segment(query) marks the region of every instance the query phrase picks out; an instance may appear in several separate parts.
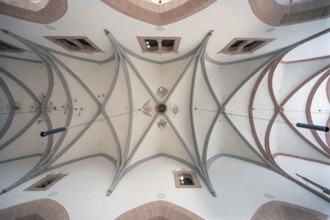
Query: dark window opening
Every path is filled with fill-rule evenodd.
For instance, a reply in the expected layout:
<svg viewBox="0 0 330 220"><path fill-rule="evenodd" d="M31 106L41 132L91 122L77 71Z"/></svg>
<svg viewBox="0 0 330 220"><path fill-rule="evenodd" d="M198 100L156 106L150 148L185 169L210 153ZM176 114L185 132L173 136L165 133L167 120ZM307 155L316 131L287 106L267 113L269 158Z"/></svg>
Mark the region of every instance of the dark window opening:
<svg viewBox="0 0 330 220"><path fill-rule="evenodd" d="M50 177L48 178L47 178L42 182L36 185L36 188L46 188L51 184L58 178L54 177Z"/></svg>
<svg viewBox="0 0 330 220"><path fill-rule="evenodd" d="M180 41L180 37L137 37L139 43L143 52L158 53L158 54L165 53L178 52L178 49Z"/></svg>
<svg viewBox="0 0 330 220"><path fill-rule="evenodd" d="M90 41L87 37L83 37L63 36L48 36L44 37L56 44L69 51L80 52L84 52L88 53L99 52L100 50L97 46Z"/></svg>
<svg viewBox="0 0 330 220"><path fill-rule="evenodd" d="M145 39L145 41L144 39L147 50L154 51L158 50L158 42L157 40L149 39Z"/></svg>
<svg viewBox="0 0 330 220"><path fill-rule="evenodd" d="M80 47L71 41L66 39L57 39L56 41L65 47L67 47L72 50L80 50Z"/></svg>
<svg viewBox="0 0 330 220"><path fill-rule="evenodd" d="M24 190L27 191L45 191L47 190L55 184L65 176L64 174L50 174L52 175L48 175L32 185L26 189Z"/></svg>
<svg viewBox="0 0 330 220"><path fill-rule="evenodd" d="M201 185L196 174L192 172L186 171L177 171L179 172L174 172L175 183L175 187L178 188L201 188Z"/></svg>
<svg viewBox="0 0 330 220"><path fill-rule="evenodd" d="M184 177L186 178L182 178L184 179L180 181L180 185L194 185L193 180L187 177Z"/></svg>
<svg viewBox="0 0 330 220"><path fill-rule="evenodd" d="M165 50L173 50L175 42L174 40L170 40L166 39L167 40L162 40L161 45L162 43L162 49Z"/></svg>
<svg viewBox="0 0 330 220"><path fill-rule="evenodd" d="M14 52L19 53L24 51L24 50L18 47L14 46L2 41L0 41L0 51L3 52Z"/></svg>
<svg viewBox="0 0 330 220"><path fill-rule="evenodd" d="M220 52L226 54L237 54L252 53L260 48L264 46L270 42L274 40L275 39L267 38L235 38L225 46Z"/></svg>
<svg viewBox="0 0 330 220"><path fill-rule="evenodd" d="M190 174L184 173L179 176L180 181L180 185L194 185L193 178Z"/></svg>
<svg viewBox="0 0 330 220"><path fill-rule="evenodd" d="M258 47L264 43L266 42L264 41L253 41L245 45L242 49L242 51L247 52L252 51L250 50L254 50L253 49Z"/></svg>
<svg viewBox="0 0 330 220"><path fill-rule="evenodd" d="M247 42L244 40L238 40L236 41L232 44L231 45L229 48L230 51L235 51L241 46Z"/></svg>
<svg viewBox="0 0 330 220"><path fill-rule="evenodd" d="M82 39L78 38L77 40L76 38L76 42L80 45L79 46L86 50L94 50L93 46L87 41L84 39Z"/></svg>
<svg viewBox="0 0 330 220"><path fill-rule="evenodd" d="M78 42L85 46L91 46L91 44L84 39L77 39Z"/></svg>

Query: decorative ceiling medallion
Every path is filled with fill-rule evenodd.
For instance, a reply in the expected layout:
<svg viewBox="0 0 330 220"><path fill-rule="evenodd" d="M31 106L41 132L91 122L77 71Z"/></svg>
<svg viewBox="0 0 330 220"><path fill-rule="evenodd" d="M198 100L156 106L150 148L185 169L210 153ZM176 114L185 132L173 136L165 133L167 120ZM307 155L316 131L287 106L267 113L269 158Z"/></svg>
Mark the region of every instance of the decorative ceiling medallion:
<svg viewBox="0 0 330 220"><path fill-rule="evenodd" d="M156 94L158 96L161 98L163 98L168 94L168 90L167 89L163 87L159 87Z"/></svg>
<svg viewBox="0 0 330 220"><path fill-rule="evenodd" d="M160 119L158 123L157 122L158 127L162 130L166 127L167 122L163 119Z"/></svg>
<svg viewBox="0 0 330 220"><path fill-rule="evenodd" d="M151 100L148 100L142 107L142 111L145 115L150 116L152 116L152 108L149 103L150 103Z"/></svg>
<svg viewBox="0 0 330 220"><path fill-rule="evenodd" d="M214 0L185 0L177 1L163 2L156 4L148 1L134 0L100 0L112 8L128 16L153 25L161 26L176 22L188 17L204 9L216 1Z"/></svg>
<svg viewBox="0 0 330 220"><path fill-rule="evenodd" d="M173 116L173 117L180 111L180 107L172 103L169 105L169 107L170 111L169 111Z"/></svg>
<svg viewBox="0 0 330 220"><path fill-rule="evenodd" d="M158 112L161 113L165 113L167 109L167 106L164 104L159 104L157 108Z"/></svg>

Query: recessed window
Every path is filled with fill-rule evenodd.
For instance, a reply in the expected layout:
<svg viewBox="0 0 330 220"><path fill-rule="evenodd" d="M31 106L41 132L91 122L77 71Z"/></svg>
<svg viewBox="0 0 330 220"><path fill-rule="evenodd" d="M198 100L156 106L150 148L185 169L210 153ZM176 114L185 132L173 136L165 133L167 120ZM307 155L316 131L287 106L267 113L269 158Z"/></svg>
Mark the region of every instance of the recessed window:
<svg viewBox="0 0 330 220"><path fill-rule="evenodd" d="M60 180L67 175L61 174L50 174L52 175L48 175L37 182L26 189L24 190L27 191L46 191L48 189Z"/></svg>
<svg viewBox="0 0 330 220"><path fill-rule="evenodd" d="M6 52L17 53L21 53L25 51L25 50L22 49L13 45L12 45L0 40L0 52Z"/></svg>
<svg viewBox="0 0 330 220"><path fill-rule="evenodd" d="M93 42L86 37L72 37L50 36L48 36L44 37L56 44L69 51L79 52L86 53L93 53L101 51Z"/></svg>
<svg viewBox="0 0 330 220"><path fill-rule="evenodd" d="M162 40L162 48L165 50L172 51L174 48L175 41L174 40L164 39L166 40Z"/></svg>
<svg viewBox="0 0 330 220"><path fill-rule="evenodd" d="M186 171L180 171L178 172L174 172L175 184L176 188L201 188L201 186L197 176L195 173Z"/></svg>
<svg viewBox="0 0 330 220"><path fill-rule="evenodd" d="M251 53L264 46L268 43L272 41L274 39L263 39L243 38L238 38L240 39L234 38L230 43L226 45L227 46L220 51L221 53L230 54L238 54Z"/></svg>
<svg viewBox="0 0 330 220"><path fill-rule="evenodd" d="M234 43L229 46L229 51L236 51L244 44L246 44L246 40L236 40Z"/></svg>
<svg viewBox="0 0 330 220"><path fill-rule="evenodd" d="M145 42L146 50L149 51L158 51L158 42L157 40L149 39L145 39L144 42Z"/></svg>
<svg viewBox="0 0 330 220"><path fill-rule="evenodd" d="M140 45L143 52L158 53L166 53L177 52L179 47L180 39L179 37L137 37Z"/></svg>
<svg viewBox="0 0 330 220"><path fill-rule="evenodd" d="M194 185L194 183L192 175L187 173L181 173L183 174L179 175L180 185Z"/></svg>

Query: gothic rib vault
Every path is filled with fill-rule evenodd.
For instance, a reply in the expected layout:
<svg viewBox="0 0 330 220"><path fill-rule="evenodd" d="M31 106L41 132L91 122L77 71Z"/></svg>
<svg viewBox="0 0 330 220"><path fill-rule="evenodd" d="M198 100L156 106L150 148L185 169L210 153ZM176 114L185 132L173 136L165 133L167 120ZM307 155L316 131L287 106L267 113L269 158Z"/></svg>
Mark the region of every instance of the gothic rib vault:
<svg viewBox="0 0 330 220"><path fill-rule="evenodd" d="M60 121L57 127L65 126L69 129L55 138L51 135L47 137L47 144L40 160L27 174L14 183L5 188L2 194L32 178L45 172L75 161L59 159L73 147L76 142L94 125L99 122L106 122L106 128L111 135L106 136L113 140L114 153L103 155L112 161L117 169L106 195L110 195L125 174L140 164L153 158L161 156L172 158L185 164L197 173L204 182L212 195L217 196L208 175L208 168L214 157L218 157L219 152L209 157L209 144L215 125L222 114L237 135L245 144L244 154L240 154L243 149L239 149L239 154L233 156L250 161L286 175L273 159L269 144L265 146L257 142L258 149L263 156L251 145L235 125L230 116L240 116L225 110L231 100L243 85L261 69L264 68L254 88L258 88L260 81L266 73L271 74L270 81L274 76L274 72L269 70L274 67L273 63L279 62L286 53L296 47L295 45L269 56L265 62L237 86L222 104L220 102L209 79L205 63L205 50L208 41L212 34L212 30L208 33L198 47L185 57L181 58L187 60L180 73L176 73L177 77L169 91L161 96L157 96L155 91L144 78L132 60L137 59L128 52L111 34L108 30L104 30L115 52L113 56L106 62L113 63L113 75L108 87L107 94L101 94L104 98L101 102L86 84L69 66L64 63L51 51L47 48L27 40L13 33L3 30L7 34L24 44L38 55L47 72L48 87L45 94L38 98L25 84L4 69L1 69L4 74L20 86L34 101L34 114L25 126L16 134L0 146L2 150L6 148L29 129L40 117L45 125L44 130L50 130L56 127L53 119ZM93 106L89 116L85 122L80 123L72 121L74 103L70 84L64 74L70 75L89 97L88 109ZM62 108L66 108L64 115L50 119L58 107L54 107L51 98L58 95L54 90L56 75L63 90L58 92L64 94L66 98L63 102ZM115 88L120 83L118 79L120 73L125 76L121 86L126 88L127 103L118 103L110 101ZM204 82L204 97L207 93L210 98L208 103L196 103L195 92L197 73ZM267 130L269 139L270 132L277 116L280 112L287 123L293 130L299 133L281 109L289 99L287 98L281 104L277 104L277 113L270 119ZM126 140L120 140L118 133L122 132L114 124L113 117L126 117L126 130L124 134ZM182 110L177 115L170 112L161 112L157 111L158 106L162 104L166 106L174 105L178 104ZM8 99L9 106L14 110L15 104L12 95L5 82L1 79L1 86ZM188 88L189 100L182 100L171 97L181 86L181 90ZM252 108L256 94L252 92L249 110L249 119L253 129L255 121ZM319 137L320 149L316 146L312 147L328 158L328 147ZM152 135L152 130L156 130L162 120L162 129L152 143L144 144ZM10 114L2 129L1 136L5 134L9 128L15 114ZM124 105L127 111L112 115L112 107L117 105ZM160 140L166 139L166 133L171 133L171 138L175 144L162 145ZM329 76L328 66L326 66L313 75L323 74L323 81ZM148 114L141 114L142 102L148 100L149 110ZM78 132L63 145L69 131L80 128ZM189 118L188 125L175 120L181 116ZM133 140L132 135L137 129L140 133ZM139 82L137 89L132 86L132 82ZM99 154L85 155L82 159L93 156L98 156ZM205 132L197 131L200 125ZM256 140L258 140L255 130L252 130ZM316 36L323 35L329 31L325 31ZM184 78L188 83L180 83ZM147 149L156 146L156 150ZM119 99L123 99L122 92ZM121 118L120 125L124 124ZM306 79L308 83L312 79ZM316 190L310 189L318 194ZM268 67L264 67L268 63Z"/></svg>
<svg viewBox="0 0 330 220"><path fill-rule="evenodd" d="M4 53L0 54L0 162L0 166L27 159L37 160L25 168L26 172L13 178L1 178L0 200L29 182L44 175L71 165L101 157L114 166L114 172L109 171L106 187L102 188L102 195L111 197L128 175L152 161L165 158L178 163L197 174L204 188L216 199L222 196L218 192L217 178L210 174L210 168L222 158L230 158L258 166L286 178L318 196L323 201L330 201L328 195L297 177L290 164L283 163L280 158L289 157L302 161L329 166L330 150L330 134L295 127L296 122L330 126L329 110L330 88L329 52L314 57L303 51L320 46L313 42L320 38L323 43L329 38L330 32L325 19L304 24L310 31L303 31L304 23L296 24L291 28L284 25L276 29L266 25L251 15L250 9L239 9L247 13L246 34L227 34L224 27L233 21L236 26L240 23L232 19L215 21L214 29L198 31L199 35L188 35L197 30L186 28L182 33L178 24L183 24L203 26L204 10L215 16L219 8L226 19L231 14L219 6L238 6L232 2L216 1L195 15L168 26L152 28L157 30L149 30L150 26L109 9L100 1L94 9L104 16L111 10L111 15L94 26L93 19L76 28L82 31L90 24L93 39L98 39L101 52L94 54L82 54L69 52L53 45L45 39L40 27L29 23L29 29L41 31L36 34L32 31L24 33L23 23L17 22L17 26L5 23L0 35L1 39L24 48L26 52L15 55ZM136 36L152 36L160 33L173 37L182 37L179 52L170 54L151 54L140 51ZM235 37L274 38L265 48L248 54L236 55L221 54L219 44L223 46ZM59 30L50 30L51 26L44 26L48 34L54 31L58 36L67 34L58 27L69 27L69 19L65 16L54 24ZM40 137L40 132L66 126L66 131L45 137ZM124 25L111 21L111 25L103 25L111 18L122 19ZM76 19L71 13L76 3L69 1L69 15ZM6 21L15 18L4 18L0 18ZM231 173L230 167L223 167ZM130 30L136 24L136 30ZM248 5L247 1L239 2ZM306 44L314 45L306 48ZM256 34L252 31L254 26ZM138 30L143 26L143 31Z"/></svg>

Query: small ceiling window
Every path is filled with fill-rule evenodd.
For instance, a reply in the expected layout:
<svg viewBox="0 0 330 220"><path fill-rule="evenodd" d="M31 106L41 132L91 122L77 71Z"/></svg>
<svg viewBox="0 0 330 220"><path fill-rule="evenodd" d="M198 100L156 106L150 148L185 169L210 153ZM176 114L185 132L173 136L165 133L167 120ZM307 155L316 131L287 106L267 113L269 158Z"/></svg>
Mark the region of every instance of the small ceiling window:
<svg viewBox="0 0 330 220"><path fill-rule="evenodd" d="M192 175L187 173L183 173L179 176L180 184L181 185L194 185L194 183Z"/></svg>
<svg viewBox="0 0 330 220"><path fill-rule="evenodd" d="M177 52L179 47L180 39L179 37L137 37L140 45L143 52L157 53L161 54L162 53L166 53Z"/></svg>
<svg viewBox="0 0 330 220"><path fill-rule="evenodd" d="M62 36L46 36L45 38L60 46L65 49L69 51L79 52L86 53L91 53L100 52L101 50L90 40L86 37L80 37L66 36L68 37Z"/></svg>
<svg viewBox="0 0 330 220"><path fill-rule="evenodd" d="M162 48L165 50L172 51L174 47L175 41L173 40L166 39L162 40Z"/></svg>
<svg viewBox="0 0 330 220"><path fill-rule="evenodd" d="M20 48L10 44L6 42L0 40L0 52L6 52L17 53L21 53L25 51L26 50L24 50Z"/></svg>
<svg viewBox="0 0 330 220"><path fill-rule="evenodd" d="M158 49L158 42L157 40L149 39L145 39L144 42L145 42L146 50L149 51L158 51L159 47Z"/></svg>
<svg viewBox="0 0 330 220"><path fill-rule="evenodd" d="M176 188L201 188L201 186L197 176L195 173L186 171L180 171L178 172L174 172L175 184Z"/></svg>
<svg viewBox="0 0 330 220"><path fill-rule="evenodd" d="M27 191L45 191L51 187L60 180L67 175L63 174L50 174L52 175L48 175L32 185L26 189L24 190Z"/></svg>
<svg viewBox="0 0 330 220"><path fill-rule="evenodd" d="M229 46L229 51L237 51L239 47L240 48L243 44L246 44L246 40L236 40L234 43Z"/></svg>
<svg viewBox="0 0 330 220"><path fill-rule="evenodd" d="M238 54L251 53L264 46L273 40L275 39L264 39L244 38L235 38L220 51L221 53L228 54Z"/></svg>

